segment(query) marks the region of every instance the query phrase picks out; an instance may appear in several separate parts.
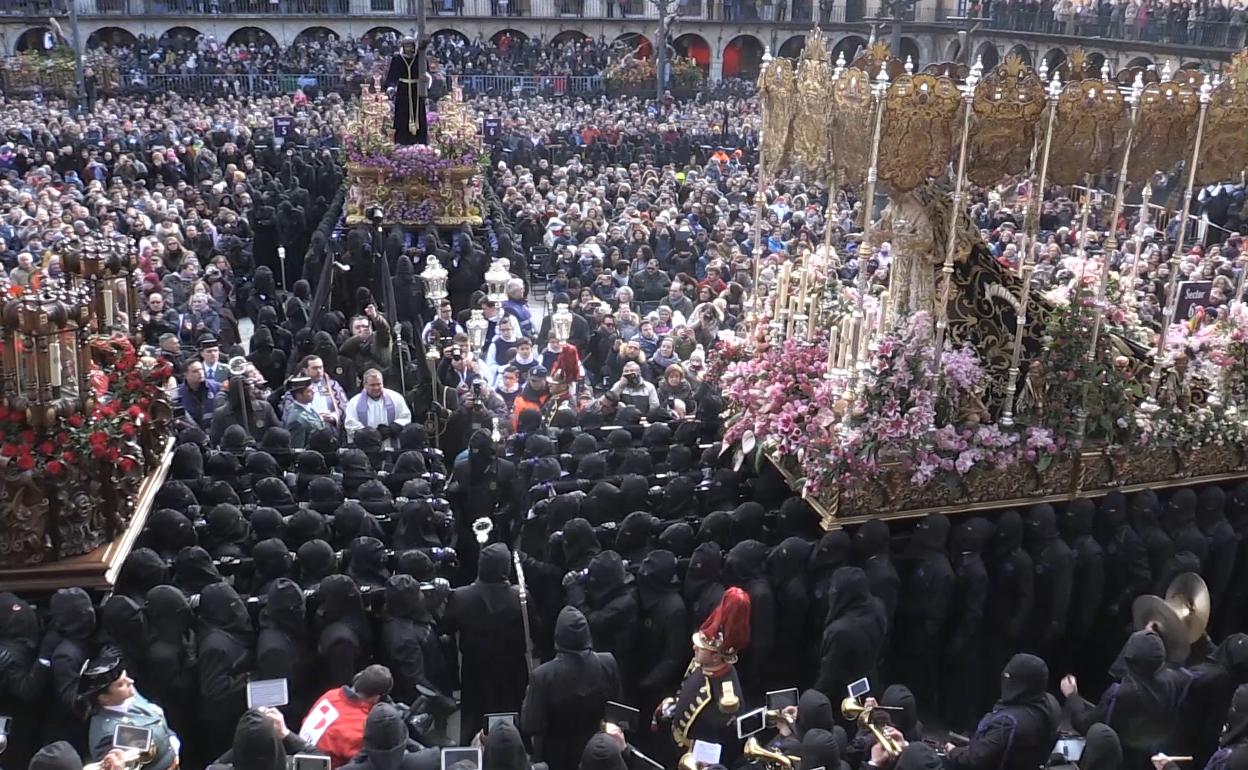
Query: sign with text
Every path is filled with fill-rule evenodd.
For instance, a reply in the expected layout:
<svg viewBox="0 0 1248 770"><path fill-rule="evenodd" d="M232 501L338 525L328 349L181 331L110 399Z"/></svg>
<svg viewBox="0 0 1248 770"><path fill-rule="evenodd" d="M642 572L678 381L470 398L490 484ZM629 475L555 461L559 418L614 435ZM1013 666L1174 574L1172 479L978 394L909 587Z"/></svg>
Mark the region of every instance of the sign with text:
<svg viewBox="0 0 1248 770"><path fill-rule="evenodd" d="M501 139L502 127L502 122L501 118L495 117L485 117L482 122L482 134L484 142L488 144L492 144L496 143Z"/></svg>
<svg viewBox="0 0 1248 770"><path fill-rule="evenodd" d="M1208 305L1213 283L1209 281L1188 281L1179 283L1174 320L1178 322L1190 319L1195 313L1197 308L1204 307Z"/></svg>

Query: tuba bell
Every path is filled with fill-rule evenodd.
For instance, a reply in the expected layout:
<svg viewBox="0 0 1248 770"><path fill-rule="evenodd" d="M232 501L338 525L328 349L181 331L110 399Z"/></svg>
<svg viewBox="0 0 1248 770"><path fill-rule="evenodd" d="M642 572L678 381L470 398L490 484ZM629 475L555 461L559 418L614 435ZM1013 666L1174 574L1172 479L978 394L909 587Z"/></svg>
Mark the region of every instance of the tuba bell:
<svg viewBox="0 0 1248 770"><path fill-rule="evenodd" d="M244 356L236 356L228 360L227 369L231 376L241 377L246 374L247 367L249 362Z"/></svg>
<svg viewBox="0 0 1248 770"><path fill-rule="evenodd" d="M1210 618L1211 604L1209 592L1205 581L1196 573L1188 572L1176 576L1168 588L1164 599L1154 595L1137 596L1133 604L1133 625L1137 631L1150 627L1154 628L1163 641L1169 662L1182 664L1188 657L1191 645L1204 635Z"/></svg>
<svg viewBox="0 0 1248 770"><path fill-rule="evenodd" d="M770 768L779 767L788 770L792 769L796 757L791 757L782 753L763 748L759 743L756 738L752 736L746 742L743 749L744 756L754 759L763 761Z"/></svg>
<svg viewBox="0 0 1248 770"><path fill-rule="evenodd" d="M844 718L858 723L870 731L877 741L891 757L896 758L902 753L902 747L884 728L891 725L887 712L877 708L871 708L861 704L855 697L846 697L841 704L841 711Z"/></svg>

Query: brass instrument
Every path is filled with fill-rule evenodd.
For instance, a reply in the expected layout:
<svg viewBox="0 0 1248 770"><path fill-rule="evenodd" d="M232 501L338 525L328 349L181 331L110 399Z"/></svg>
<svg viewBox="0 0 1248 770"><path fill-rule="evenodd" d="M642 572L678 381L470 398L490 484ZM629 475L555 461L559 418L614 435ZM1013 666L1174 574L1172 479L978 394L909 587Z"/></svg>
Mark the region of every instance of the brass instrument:
<svg viewBox="0 0 1248 770"><path fill-rule="evenodd" d="M228 361L227 368L231 376L244 376L249 362L244 356L235 356Z"/></svg>
<svg viewBox="0 0 1248 770"><path fill-rule="evenodd" d="M766 721L773 726L783 723L792 731L795 727L796 719L785 713L783 709L767 709L764 714Z"/></svg>
<svg viewBox="0 0 1248 770"><path fill-rule="evenodd" d="M1206 582L1197 574L1189 572L1178 575L1171 583L1164 599L1153 595L1144 595L1136 598L1133 604L1133 624L1138 631L1153 626L1164 643L1169 661L1179 663L1186 661L1192 644L1204 635L1210 618L1211 602Z"/></svg>
<svg viewBox="0 0 1248 770"><path fill-rule="evenodd" d="M780 767L790 770L800 758L791 756L764 748L759 743L755 737L750 737L746 742L743 749L743 755L749 758L761 760L770 767Z"/></svg>
<svg viewBox="0 0 1248 770"><path fill-rule="evenodd" d="M487 517L479 517L472 523L472 531L476 540L479 545L484 545L488 540L492 531L493 523L491 519Z"/></svg>
<svg viewBox="0 0 1248 770"><path fill-rule="evenodd" d="M889 726L888 720L882 721L875 714L882 709L863 706L855 697L846 697L841 704L841 711L844 718L857 722L870 731L877 741L891 757L896 758L901 754L902 748L895 739L882 728Z"/></svg>
<svg viewBox="0 0 1248 770"><path fill-rule="evenodd" d="M134 770L144 765L153 761L156 757L156 749L154 745L146 752L141 752L137 749L122 749L123 755L124 767L128 770ZM100 770L102 763L99 762L88 763L83 765L83 770Z"/></svg>

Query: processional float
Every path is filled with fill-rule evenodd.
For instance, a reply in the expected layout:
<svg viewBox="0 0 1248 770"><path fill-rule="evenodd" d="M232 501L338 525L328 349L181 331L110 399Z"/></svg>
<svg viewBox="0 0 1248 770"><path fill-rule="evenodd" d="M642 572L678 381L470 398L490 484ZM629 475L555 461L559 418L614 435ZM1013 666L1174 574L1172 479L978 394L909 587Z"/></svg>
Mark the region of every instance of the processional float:
<svg viewBox="0 0 1248 770"><path fill-rule="evenodd" d="M759 84L762 113L756 223L764 216L767 187L784 173L828 189L824 242L792 256L765 253L759 227L753 234L753 284L746 314L748 337L723 344L718 354L731 416L724 441L739 462L771 460L833 526L869 517L978 509L1175 483L1248 476L1248 310L1242 304L1244 255L1237 257L1234 296L1216 311L1177 317L1182 308L1193 192L1203 185L1239 178L1248 164L1248 51L1236 55L1222 74L1130 67L1112 76L1107 63L1096 69L1082 50L1073 50L1058 67L1034 69L1012 54L994 68L938 63L919 73L877 43L852 62L831 61L823 35L815 29L798 61L766 58ZM1016 264L1005 265L990 255L966 209L973 189L1017 189ZM1071 254L1054 265L1040 242L1044 192L1061 188L1077 205ZM1164 284L1147 234L1177 217L1179 225ZM861 237L831 242L842 192L854 194ZM1172 212L1152 202L1154 182L1177 178L1180 202ZM1141 298L1160 284L1161 312L1151 325L1140 318ZM1042 267L1057 278L1043 293L1031 281ZM837 277L852 258L859 267L852 282ZM1127 212L1137 212L1133 229L1117 226ZM876 192L887 193L888 204L876 216ZM887 260L887 279L872 273Z"/></svg>

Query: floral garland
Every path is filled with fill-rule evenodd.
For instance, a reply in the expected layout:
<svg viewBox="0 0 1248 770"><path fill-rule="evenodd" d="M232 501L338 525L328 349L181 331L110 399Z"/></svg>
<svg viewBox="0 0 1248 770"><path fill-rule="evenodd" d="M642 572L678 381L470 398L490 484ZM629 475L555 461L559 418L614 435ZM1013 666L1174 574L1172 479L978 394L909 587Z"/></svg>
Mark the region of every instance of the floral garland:
<svg viewBox="0 0 1248 770"><path fill-rule="evenodd" d="M404 178L423 178L435 183L443 181L446 171L479 165L483 158L473 149L464 147L452 154L443 154L438 148L425 145L406 145L394 146L386 144L381 146L365 145L357 141L349 133L343 139L343 149L348 162L361 167L383 171L389 175Z"/></svg>
<svg viewBox="0 0 1248 770"><path fill-rule="evenodd" d="M883 337L865 369L862 388L851 412L842 395L843 383L826 378L827 340L807 343L790 340L760 349L753 358L726 365L724 395L732 413L725 431L725 446L736 445L739 462L747 455L767 453L798 471L805 493L816 495L831 488L856 484L882 475L886 465L902 468L916 485L939 479L951 483L977 469L997 469L1029 464L1043 471L1064 445L1048 428L1032 425L1009 431L986 421L982 406L976 407L987 377L973 349L947 345L941 360L940 377L935 371L930 316L917 313L904 328Z"/></svg>
<svg viewBox="0 0 1248 770"><path fill-rule="evenodd" d="M0 405L0 464L13 466L17 471L38 473L52 479L74 476L83 469L83 463L92 460L115 465L126 475L140 469L142 452L136 441L142 425L151 420L152 405L162 394L163 387L173 372L171 364L165 360L138 357L130 340L121 335L95 338L91 343L94 360L100 364L90 377L94 387L94 403L89 411L60 418L49 429L37 430L26 422L25 412Z"/></svg>

